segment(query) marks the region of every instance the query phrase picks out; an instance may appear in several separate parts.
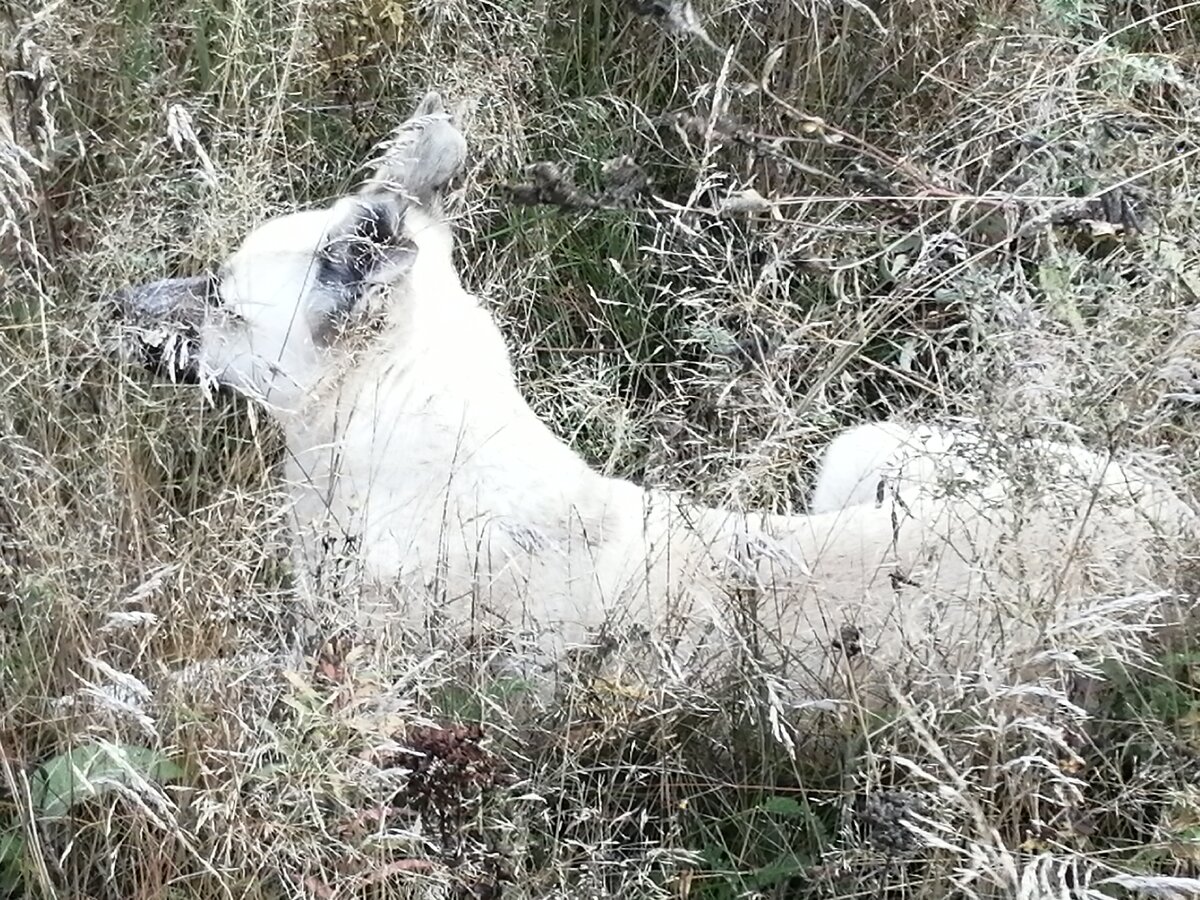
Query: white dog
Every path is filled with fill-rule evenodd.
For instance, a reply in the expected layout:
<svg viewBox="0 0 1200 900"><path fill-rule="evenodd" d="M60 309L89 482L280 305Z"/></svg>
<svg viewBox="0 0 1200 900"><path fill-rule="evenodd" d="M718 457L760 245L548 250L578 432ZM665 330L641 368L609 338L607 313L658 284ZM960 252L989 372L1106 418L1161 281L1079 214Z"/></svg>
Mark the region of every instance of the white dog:
<svg viewBox="0 0 1200 900"><path fill-rule="evenodd" d="M550 659L617 627L640 626L669 646L686 674L739 648L780 667L804 696L827 696L831 676L896 676L908 660L945 670L995 651L998 642L1037 637L1050 618L1115 592L1145 590L1164 574L1159 553L1192 515L1166 487L1075 448L1058 448L1050 481L1025 500L1008 480L966 459L941 432L887 425L849 431L828 447L811 514L788 517L705 508L596 473L533 413L518 388L503 337L489 313L462 286L454 264L452 229L440 214L438 194L464 164L466 144L432 93L398 130L363 189L327 207L264 222L209 278L166 280L122 292L122 314L169 372L232 387L263 403L284 427L300 571L309 597L328 598L330 565L347 563L362 590L349 599L369 615L531 636L539 654ZM940 484L943 470L975 479L964 488ZM918 439L932 440L932 453L911 451Z"/></svg>

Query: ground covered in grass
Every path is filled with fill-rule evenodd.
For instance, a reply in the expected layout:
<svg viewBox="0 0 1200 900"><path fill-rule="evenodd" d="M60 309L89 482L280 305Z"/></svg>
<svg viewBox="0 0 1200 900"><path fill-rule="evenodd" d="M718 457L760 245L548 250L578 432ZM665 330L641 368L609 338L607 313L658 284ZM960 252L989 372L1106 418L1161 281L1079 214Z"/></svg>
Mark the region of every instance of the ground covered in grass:
<svg viewBox="0 0 1200 900"><path fill-rule="evenodd" d="M582 676L548 709L483 652L398 655L385 671L339 635L282 668L263 662L287 636L294 609L274 473L280 447L270 422L246 404L156 382L116 363L100 297L125 283L201 271L265 216L334 197L357 178L356 166L428 87L446 95L473 146L469 174L453 201L464 278L502 321L533 407L601 471L683 490L708 502L802 510L818 450L841 425L893 415L972 418L1013 433L1068 437L1155 465L1189 491L1200 476L1200 240L1200 3L1141 0L744 0L576 0L556 5L484 0L16 0L0 8L5 86L0 151L0 895L133 898L432 897L1045 897L1194 896L1200 856L1200 663L1186 615L1193 585L1176 583L1183 626L1155 628L1157 596L1102 598L1057 678L1035 683L968 680L932 700L902 696L886 719L840 709L781 710L765 679L733 676L719 689L667 691Z"/></svg>

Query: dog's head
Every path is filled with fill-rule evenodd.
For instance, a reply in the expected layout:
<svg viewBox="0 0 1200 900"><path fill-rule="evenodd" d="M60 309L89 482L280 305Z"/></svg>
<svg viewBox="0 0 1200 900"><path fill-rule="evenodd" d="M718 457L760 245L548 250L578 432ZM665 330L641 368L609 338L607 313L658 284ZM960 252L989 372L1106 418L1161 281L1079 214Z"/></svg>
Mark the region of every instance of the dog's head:
<svg viewBox="0 0 1200 900"><path fill-rule="evenodd" d="M131 339L127 344L145 364L173 379L225 386L275 405L287 406L307 392L328 368L329 356L337 353L346 334L385 311L388 303L404 293L397 288L432 267L452 277L450 233L438 214L439 196L464 167L467 142L451 122L438 95L431 92L421 102L412 116L396 129L371 164L372 172L359 190L327 207L280 216L255 228L230 257L203 276L171 278L124 289L114 297L114 308Z"/></svg>

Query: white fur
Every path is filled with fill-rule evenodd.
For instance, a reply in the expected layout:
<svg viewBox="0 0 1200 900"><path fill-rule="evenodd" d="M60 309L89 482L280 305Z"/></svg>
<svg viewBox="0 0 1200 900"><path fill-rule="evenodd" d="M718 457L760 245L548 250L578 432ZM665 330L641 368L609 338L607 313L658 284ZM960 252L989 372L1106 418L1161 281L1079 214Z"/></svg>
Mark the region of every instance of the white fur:
<svg viewBox="0 0 1200 900"><path fill-rule="evenodd" d="M898 470L899 450L916 439L927 441L924 465L961 460L944 433L889 425L852 430L830 444L810 515L786 517L699 508L679 497L597 474L535 416L519 391L502 336L489 313L463 289L454 266L449 225L414 207L405 221L418 250L414 267L379 296L382 319L364 334L322 349L309 330L311 256L339 212L304 213L275 220L253 233L225 266L221 292L229 313L204 329L204 364L269 403L287 432L288 472L303 572L329 571L325 538L355 538L349 558L382 622L399 615L416 624L435 614L464 629L496 627L529 635L541 656L556 660L568 646L590 642L601 629L636 624L678 642L677 653L692 666L727 658L732 648L755 645L767 660L784 661L798 691L824 697L834 674L898 676L902 662L923 661L949 670L1000 643L1037 635L1040 616L1063 614L1099 593L1145 589L1157 573L1152 537L1177 532L1190 513L1168 490L1148 480L1129 485L1106 482L1097 503L1085 478L1097 458L1070 449L1052 490L1022 507L999 480L955 498L928 489L930 469L878 502L878 476ZM846 643L862 644L848 666L837 661ZM309 581L308 592L323 595L329 587ZM846 624L858 627L860 640L849 639Z"/></svg>
<svg viewBox="0 0 1200 900"><path fill-rule="evenodd" d="M912 426L892 421L855 426L839 434L822 452L818 477L810 502L811 513L830 512L865 503L881 503L886 496L920 490L948 494L971 493L998 501L1010 491L1014 468L1037 480L1040 494L1096 489L1103 496L1136 496L1150 489L1144 477L1114 460L1080 446L1041 439L1018 440L1008 435L985 435L978 424L952 427Z"/></svg>

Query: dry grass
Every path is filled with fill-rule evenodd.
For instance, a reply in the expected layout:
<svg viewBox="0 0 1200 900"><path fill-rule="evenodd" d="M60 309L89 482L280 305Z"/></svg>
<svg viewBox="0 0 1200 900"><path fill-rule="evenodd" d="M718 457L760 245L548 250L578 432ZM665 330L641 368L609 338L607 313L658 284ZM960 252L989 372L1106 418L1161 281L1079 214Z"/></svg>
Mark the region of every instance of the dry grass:
<svg viewBox="0 0 1200 900"><path fill-rule="evenodd" d="M1200 473L1196 178L1200 177L1199 2L751 2L691 8L674 0L582 2L549 8L476 0L21 1L3 8L7 108L0 143L4 299L0 326L0 894L73 897L646 896L1090 897L1194 891L1200 829L1200 664L1189 628L1157 629L1157 597L1112 598L1063 638L1062 677L1035 684L963 680L935 703L903 697L889 719L780 710L768 674L749 670L721 685L648 691L583 679L545 710L483 652L402 653L383 667L340 636L276 666L295 614L272 472L278 436L250 407L157 383L116 363L97 298L125 282L201 269L272 212L332 197L422 89L437 86L456 106L473 144L473 166L456 204L465 276L503 321L533 406L598 467L726 503L802 508L815 452L839 425L893 413L969 416L1017 433L1068 433L1164 467L1187 489ZM530 162L551 160L591 197L603 194L602 163L629 153L652 179L649 192L589 211L514 205L509 190ZM71 789L65 814L45 787L71 747L105 769L96 797Z"/></svg>

